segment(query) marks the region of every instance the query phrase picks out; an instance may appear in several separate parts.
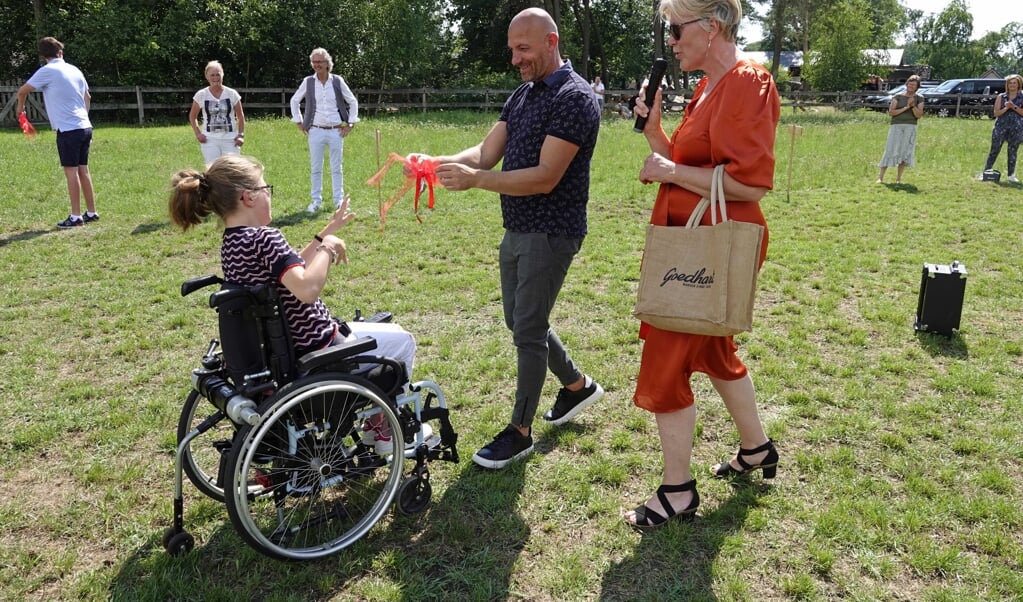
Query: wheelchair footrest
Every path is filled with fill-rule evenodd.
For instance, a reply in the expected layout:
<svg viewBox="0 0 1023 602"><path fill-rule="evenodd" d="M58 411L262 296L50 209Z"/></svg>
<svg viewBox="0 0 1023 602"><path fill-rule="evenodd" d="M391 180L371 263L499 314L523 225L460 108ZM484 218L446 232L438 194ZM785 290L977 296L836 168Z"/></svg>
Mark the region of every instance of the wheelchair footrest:
<svg viewBox="0 0 1023 602"><path fill-rule="evenodd" d="M393 313L388 311L380 311L368 317L363 317L360 311L356 310L356 315L353 321L358 322L378 323L391 322L393 319Z"/></svg>

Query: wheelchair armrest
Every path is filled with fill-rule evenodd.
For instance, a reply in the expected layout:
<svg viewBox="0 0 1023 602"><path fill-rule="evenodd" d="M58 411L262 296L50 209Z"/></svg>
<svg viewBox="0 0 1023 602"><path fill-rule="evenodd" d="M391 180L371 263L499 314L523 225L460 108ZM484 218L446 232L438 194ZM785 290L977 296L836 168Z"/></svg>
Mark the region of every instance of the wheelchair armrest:
<svg viewBox="0 0 1023 602"><path fill-rule="evenodd" d="M299 372L306 373L326 365L336 363L346 358L352 357L377 348L377 340L371 337L363 337L352 341L310 352L299 358L297 367Z"/></svg>
<svg viewBox="0 0 1023 602"><path fill-rule="evenodd" d="M240 288L223 289L211 294L209 298L209 304L211 308L217 308L233 300L240 299L246 299L253 303L256 300L251 289L238 287Z"/></svg>
<svg viewBox="0 0 1023 602"><path fill-rule="evenodd" d="M198 277L185 281L181 286L181 295L186 296L196 291L211 285L223 283L223 279L216 275L206 275L208 276Z"/></svg>

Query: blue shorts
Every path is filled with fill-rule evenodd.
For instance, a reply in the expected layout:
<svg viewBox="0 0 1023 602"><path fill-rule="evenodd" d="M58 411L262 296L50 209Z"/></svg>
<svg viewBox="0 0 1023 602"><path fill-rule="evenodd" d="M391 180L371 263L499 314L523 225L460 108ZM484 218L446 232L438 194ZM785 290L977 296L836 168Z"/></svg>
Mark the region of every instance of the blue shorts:
<svg viewBox="0 0 1023 602"><path fill-rule="evenodd" d="M92 128L86 128L67 131L57 131L57 146L60 162L63 167L75 167L88 165L89 151L93 134Z"/></svg>

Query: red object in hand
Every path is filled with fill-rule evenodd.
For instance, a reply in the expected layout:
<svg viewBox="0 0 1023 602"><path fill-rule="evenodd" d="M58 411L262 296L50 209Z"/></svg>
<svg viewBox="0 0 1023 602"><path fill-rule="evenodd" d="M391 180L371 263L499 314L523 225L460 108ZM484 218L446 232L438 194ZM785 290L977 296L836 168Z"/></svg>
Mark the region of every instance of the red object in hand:
<svg viewBox="0 0 1023 602"><path fill-rule="evenodd" d="M32 124L28 121L27 114L23 111L19 116L18 120L21 128L27 137L31 139L35 137L37 133L35 129Z"/></svg>
<svg viewBox="0 0 1023 602"><path fill-rule="evenodd" d="M424 187L429 187L428 207L433 210L435 201L434 192L434 185L438 182L438 178L435 172L438 162L432 159L423 159L418 155L414 154L404 160L415 178L416 191L414 197L414 210L418 218L418 205L419 199Z"/></svg>
<svg viewBox="0 0 1023 602"><path fill-rule="evenodd" d="M414 210L417 220L422 223L418 210L419 199L423 190L429 187L428 207L432 209L434 205L434 184L439 183L435 170L439 162L434 158L424 159L415 154L404 157L391 151L384 166L365 183L370 186L379 188L387 171L396 163L402 164L405 176L405 182L401 188L380 204L381 230L383 230L387 212L415 184L414 205Z"/></svg>

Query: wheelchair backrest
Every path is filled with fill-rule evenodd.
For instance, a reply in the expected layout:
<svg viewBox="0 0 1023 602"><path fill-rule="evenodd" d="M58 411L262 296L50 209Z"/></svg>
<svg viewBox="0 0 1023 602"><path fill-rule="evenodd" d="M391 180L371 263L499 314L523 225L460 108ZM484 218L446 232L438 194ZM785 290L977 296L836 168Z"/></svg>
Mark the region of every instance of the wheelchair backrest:
<svg viewBox="0 0 1023 602"><path fill-rule="evenodd" d="M219 317L219 331L225 366L230 379L237 388L244 388L245 377L268 371L279 386L294 380L296 362L289 330L279 302L279 294L276 286L269 284L246 286L224 282L221 290L210 295L210 306L217 310Z"/></svg>

